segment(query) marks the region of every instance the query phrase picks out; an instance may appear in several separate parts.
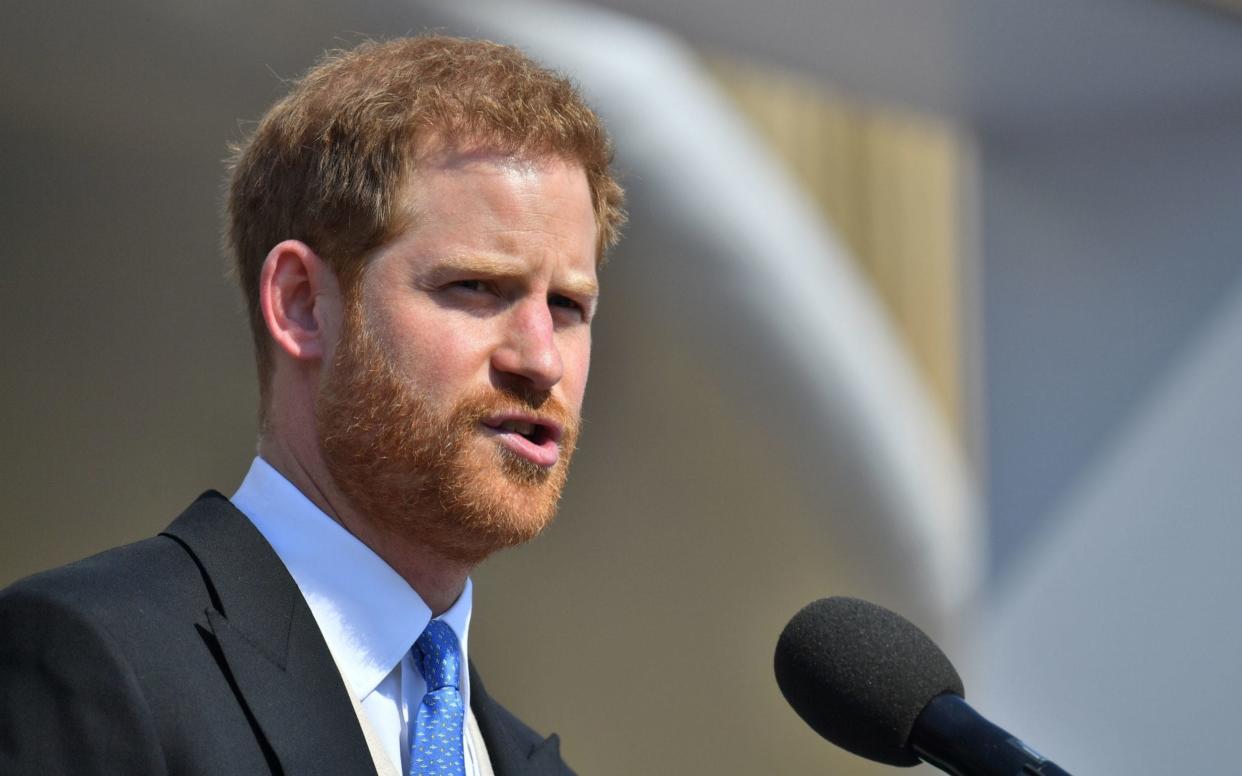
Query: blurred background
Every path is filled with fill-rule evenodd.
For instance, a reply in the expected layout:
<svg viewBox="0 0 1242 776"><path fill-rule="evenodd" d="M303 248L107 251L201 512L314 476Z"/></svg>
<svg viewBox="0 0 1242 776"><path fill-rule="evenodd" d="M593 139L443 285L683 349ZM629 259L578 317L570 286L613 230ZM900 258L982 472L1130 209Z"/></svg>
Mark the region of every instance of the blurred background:
<svg viewBox="0 0 1242 776"><path fill-rule="evenodd" d="M567 760L582 774L887 773L820 740L784 705L771 674L771 653L782 624L805 603L828 594L862 596L900 611L937 638L960 669L972 703L1076 774L1228 772L1242 715L1242 514L1242 4L1168 0L848 0L528 2L44 2L7 3L0 38L0 228L3 335L0 584L160 530L204 488L232 493L253 456L256 391L244 315L218 246L226 150L324 49L430 29L512 42L576 79L614 133L632 221L604 274L586 432L557 525L536 543L493 559L478 571L471 651L493 693L543 732L560 732ZM667 648L658 658L637 650L655 635Z"/></svg>

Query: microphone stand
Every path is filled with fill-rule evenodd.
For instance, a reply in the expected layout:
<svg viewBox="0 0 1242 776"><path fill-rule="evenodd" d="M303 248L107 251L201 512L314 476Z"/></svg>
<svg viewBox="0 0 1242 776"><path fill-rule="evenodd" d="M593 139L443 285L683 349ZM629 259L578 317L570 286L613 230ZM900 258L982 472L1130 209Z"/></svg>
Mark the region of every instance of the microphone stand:
<svg viewBox="0 0 1242 776"><path fill-rule="evenodd" d="M1041 755L1019 739L984 718L956 694L947 691L928 703L915 722L909 740L910 748L924 761L954 776L1071 776L1067 772Z"/></svg>

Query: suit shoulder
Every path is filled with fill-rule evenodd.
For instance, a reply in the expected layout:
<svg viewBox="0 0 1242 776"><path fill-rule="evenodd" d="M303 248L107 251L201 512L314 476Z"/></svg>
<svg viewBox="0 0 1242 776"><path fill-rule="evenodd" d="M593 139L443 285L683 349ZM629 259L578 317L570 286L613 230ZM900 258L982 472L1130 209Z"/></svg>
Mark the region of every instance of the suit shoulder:
<svg viewBox="0 0 1242 776"><path fill-rule="evenodd" d="M146 559L151 550L123 548L22 580L0 593L0 773L62 773L107 771L120 773L161 774L166 772L153 717L120 635L126 622L138 620L142 605L132 593L126 594L126 577L113 570L118 558ZM108 605L110 594L121 598Z"/></svg>
<svg viewBox="0 0 1242 776"><path fill-rule="evenodd" d="M87 619L98 617L108 619L124 615L149 615L158 612L168 602L184 603L187 598L205 598L201 575L194 561L175 540L162 535L112 549L87 558L19 580L0 592L0 611L13 615L20 611L37 614L74 613Z"/></svg>

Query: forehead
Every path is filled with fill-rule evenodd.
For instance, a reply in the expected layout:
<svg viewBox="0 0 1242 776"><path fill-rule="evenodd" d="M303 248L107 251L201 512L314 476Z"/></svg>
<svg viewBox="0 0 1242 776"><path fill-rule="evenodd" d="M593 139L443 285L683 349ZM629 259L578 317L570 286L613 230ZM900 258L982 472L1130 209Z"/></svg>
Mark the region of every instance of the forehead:
<svg viewBox="0 0 1242 776"><path fill-rule="evenodd" d="M585 171L578 163L557 157L531 157L507 155L486 151L454 150L420 153L401 190L402 201L400 205L414 227L434 227L437 222L446 225L467 221L475 225L492 221L516 228L533 225L577 232L583 230L589 221L594 232L595 216L592 198Z"/></svg>
<svg viewBox="0 0 1242 776"><path fill-rule="evenodd" d="M501 259L559 266L594 277L598 256L598 225L589 186L582 165L556 157L525 157L485 151L452 150L420 153L416 164L399 188L394 233L375 258L396 253L424 263L440 259Z"/></svg>

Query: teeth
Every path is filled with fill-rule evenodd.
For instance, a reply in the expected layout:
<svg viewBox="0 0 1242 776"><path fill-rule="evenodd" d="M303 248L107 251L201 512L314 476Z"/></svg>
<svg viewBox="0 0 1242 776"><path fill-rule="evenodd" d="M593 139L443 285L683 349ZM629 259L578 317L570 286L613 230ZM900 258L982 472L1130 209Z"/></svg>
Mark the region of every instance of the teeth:
<svg viewBox="0 0 1242 776"><path fill-rule="evenodd" d="M524 436L529 436L535 431L535 425L527 422L512 420L514 421L506 421L501 424L501 428L507 431L515 432Z"/></svg>

